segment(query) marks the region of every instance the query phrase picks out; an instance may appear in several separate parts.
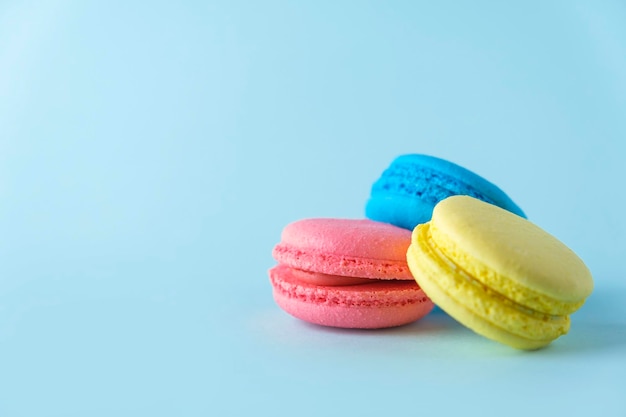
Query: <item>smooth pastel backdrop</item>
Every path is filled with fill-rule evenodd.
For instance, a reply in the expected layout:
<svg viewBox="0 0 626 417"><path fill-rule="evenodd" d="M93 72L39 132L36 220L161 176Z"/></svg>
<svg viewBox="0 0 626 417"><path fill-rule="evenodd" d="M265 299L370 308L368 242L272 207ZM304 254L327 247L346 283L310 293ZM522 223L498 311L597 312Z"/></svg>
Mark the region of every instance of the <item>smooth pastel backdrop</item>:
<svg viewBox="0 0 626 417"><path fill-rule="evenodd" d="M622 1L431 2L393 1L118 1L35 0L0 2L0 416L149 416L490 415L626 416L626 316L624 188L626 145L626 7ZM431 154L459 163L498 184L525 210L529 218L565 242L585 260L596 279L596 291L573 319L572 331L546 350L521 353L476 336L439 311L410 326L380 331L351 331L314 327L291 318L274 304L266 272L274 263L270 254L284 224L303 217L362 217L371 184L396 155L415 152Z"/></svg>

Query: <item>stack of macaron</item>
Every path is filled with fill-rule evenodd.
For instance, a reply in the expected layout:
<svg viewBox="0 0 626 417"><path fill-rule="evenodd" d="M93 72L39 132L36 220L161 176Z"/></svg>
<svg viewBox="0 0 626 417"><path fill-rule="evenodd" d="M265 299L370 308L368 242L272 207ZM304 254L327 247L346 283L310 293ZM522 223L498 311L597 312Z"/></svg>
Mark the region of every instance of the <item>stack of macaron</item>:
<svg viewBox="0 0 626 417"><path fill-rule="evenodd" d="M295 317L314 324L345 328L373 329L404 325L424 317L436 305L466 327L488 338L519 349L536 349L547 345L570 329L570 314L579 309L594 288L590 272L577 255L557 239L526 219L524 212L497 186L463 167L433 156L413 154L397 157L373 185L365 208L366 219L312 218L297 221L285 226L279 243L274 247L273 255L278 264L268 271L275 301L285 311Z"/></svg>

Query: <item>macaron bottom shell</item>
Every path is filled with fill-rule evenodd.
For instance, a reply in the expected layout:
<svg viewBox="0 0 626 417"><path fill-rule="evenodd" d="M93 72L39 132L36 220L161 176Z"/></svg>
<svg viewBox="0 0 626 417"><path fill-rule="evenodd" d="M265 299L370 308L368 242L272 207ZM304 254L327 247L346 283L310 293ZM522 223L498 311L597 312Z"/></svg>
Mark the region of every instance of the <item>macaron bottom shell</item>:
<svg viewBox="0 0 626 417"><path fill-rule="evenodd" d="M278 265L268 271L275 301L284 311L297 318L315 324L333 327L363 329L373 329L393 327L409 324L421 318L430 312L434 305L414 281L382 280L375 280L370 284L338 286L319 286L310 284L299 279L293 269L284 265Z"/></svg>
<svg viewBox="0 0 626 417"><path fill-rule="evenodd" d="M409 230L413 230L416 225L430 220L435 203L430 201L426 201L412 197L401 195L375 195L368 200L365 211L366 217L375 221L384 222Z"/></svg>
<svg viewBox="0 0 626 417"><path fill-rule="evenodd" d="M435 284L422 280L420 282L424 289L437 304L436 305L459 322L476 333L496 342L502 343L517 349L524 350L535 350L549 345L554 339L538 340L532 340L512 333L494 324L471 311L471 310L458 302Z"/></svg>
<svg viewBox="0 0 626 417"><path fill-rule="evenodd" d="M516 303L480 283L428 244L428 229L430 225L427 223L417 226L413 233L413 240L407 255L408 264L419 285L438 306L461 323L475 332L495 341L520 349L529 350L537 349L548 345L555 339L568 332L570 324L569 316L556 316L539 313Z"/></svg>

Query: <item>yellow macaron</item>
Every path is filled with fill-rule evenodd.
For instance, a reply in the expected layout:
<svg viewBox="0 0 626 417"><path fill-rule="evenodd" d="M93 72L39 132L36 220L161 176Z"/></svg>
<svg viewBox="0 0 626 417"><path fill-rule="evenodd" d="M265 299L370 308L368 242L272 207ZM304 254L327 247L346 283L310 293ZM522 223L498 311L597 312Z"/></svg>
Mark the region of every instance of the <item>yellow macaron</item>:
<svg viewBox="0 0 626 417"><path fill-rule="evenodd" d="M467 196L453 196L442 201L435 207L431 221L417 226L414 230L407 256L408 264L416 280L425 293L441 308L465 326L490 339L521 349L536 349L547 345L560 336L568 332L570 325L569 315L580 308L593 289L593 280L590 272L581 259L563 243L530 221L495 206Z"/></svg>

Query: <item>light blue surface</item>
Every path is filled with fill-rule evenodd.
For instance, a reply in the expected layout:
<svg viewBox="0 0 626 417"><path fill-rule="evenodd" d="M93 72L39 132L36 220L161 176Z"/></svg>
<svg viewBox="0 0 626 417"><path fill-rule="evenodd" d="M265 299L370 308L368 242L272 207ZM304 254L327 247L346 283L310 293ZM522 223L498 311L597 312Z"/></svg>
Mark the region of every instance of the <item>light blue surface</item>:
<svg viewBox="0 0 626 417"><path fill-rule="evenodd" d="M626 145L626 8L622 2L355 2L97 2L37 1L0 2L0 416L22 416L423 415L588 415L621 416L626 415L626 316L624 188ZM361 217L372 182L397 154L424 153L452 160L492 180L509 193L531 219L566 243L585 260L595 277L597 290L573 319L572 331L544 351L523 354L473 335L440 312L408 327L378 332L340 331L309 326L290 317L274 305L266 271L274 264L270 254L284 224L303 217Z"/></svg>
<svg viewBox="0 0 626 417"><path fill-rule="evenodd" d="M412 230L419 224L427 222L431 219L434 208L438 202L454 195L468 195L498 206L526 218L523 211L511 200L509 196L496 185L477 174L451 161L429 155L417 154L406 154L395 158L374 183L365 208L366 217L373 220L390 223L400 227Z"/></svg>

